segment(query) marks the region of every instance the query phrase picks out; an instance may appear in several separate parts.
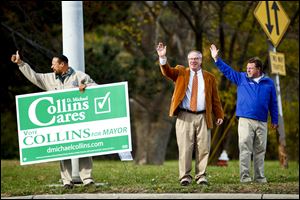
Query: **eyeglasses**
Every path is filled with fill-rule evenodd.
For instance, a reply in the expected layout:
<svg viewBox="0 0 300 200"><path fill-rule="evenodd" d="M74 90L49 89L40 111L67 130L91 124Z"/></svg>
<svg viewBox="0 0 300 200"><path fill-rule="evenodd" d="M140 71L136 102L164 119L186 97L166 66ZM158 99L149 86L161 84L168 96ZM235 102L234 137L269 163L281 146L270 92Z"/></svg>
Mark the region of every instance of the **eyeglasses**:
<svg viewBox="0 0 300 200"><path fill-rule="evenodd" d="M188 60L200 60L200 58L198 57L194 58L188 58Z"/></svg>

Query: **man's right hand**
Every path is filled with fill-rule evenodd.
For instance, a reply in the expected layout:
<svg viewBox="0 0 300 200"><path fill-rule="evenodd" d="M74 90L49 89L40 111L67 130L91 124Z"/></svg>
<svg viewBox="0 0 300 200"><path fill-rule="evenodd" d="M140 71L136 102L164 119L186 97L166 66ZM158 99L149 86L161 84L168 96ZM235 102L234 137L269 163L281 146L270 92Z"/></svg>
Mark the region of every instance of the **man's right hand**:
<svg viewBox="0 0 300 200"><path fill-rule="evenodd" d="M216 63L218 56L218 51L219 51L214 44L211 44L210 51L211 51L211 55L212 57L215 61Z"/></svg>
<svg viewBox="0 0 300 200"><path fill-rule="evenodd" d="M15 55L14 53L11 57L11 61L14 63L19 64L23 61L20 59L20 56L17 50Z"/></svg>
<svg viewBox="0 0 300 200"><path fill-rule="evenodd" d="M156 50L159 57L165 59L166 57L166 45L165 47L161 41L157 46Z"/></svg>

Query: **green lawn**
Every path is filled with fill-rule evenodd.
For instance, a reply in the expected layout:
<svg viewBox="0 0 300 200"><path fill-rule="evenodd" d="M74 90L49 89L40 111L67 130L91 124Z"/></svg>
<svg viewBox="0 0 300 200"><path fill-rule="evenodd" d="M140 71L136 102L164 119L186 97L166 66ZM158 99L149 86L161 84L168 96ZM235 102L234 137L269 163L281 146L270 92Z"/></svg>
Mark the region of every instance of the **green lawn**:
<svg viewBox="0 0 300 200"><path fill-rule="evenodd" d="M136 165L132 162L94 160L93 165L93 177L97 183L102 183L99 187L87 188L77 185L74 189L66 191L60 187L50 186L59 184L60 175L59 172L59 162L53 162L21 166L18 160L1 160L1 196L18 196L40 194L87 193L215 193L256 193L273 194L277 193L292 194L299 194L299 167L298 162L290 161L288 169L280 168L278 161L265 161L265 174L268 180L268 184L257 184L259 183L243 184L239 184L239 170L238 161L230 161L228 167L208 166L207 172L208 176L209 186L199 186L194 182L190 185L186 187L179 186L178 177L178 165L177 160L173 161L167 161L162 165Z"/></svg>

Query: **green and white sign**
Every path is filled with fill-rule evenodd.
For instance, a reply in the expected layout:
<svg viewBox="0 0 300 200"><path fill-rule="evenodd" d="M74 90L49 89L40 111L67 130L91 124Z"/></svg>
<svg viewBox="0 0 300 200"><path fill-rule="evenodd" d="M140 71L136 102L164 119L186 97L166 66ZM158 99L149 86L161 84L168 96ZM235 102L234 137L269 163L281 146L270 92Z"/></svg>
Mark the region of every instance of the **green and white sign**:
<svg viewBox="0 0 300 200"><path fill-rule="evenodd" d="M43 92L16 96L16 101L20 158L21 165L84 157L132 151L130 121L128 90L127 82L121 82L119 83L109 84L87 87L85 91L81 93L78 88L57 91Z"/></svg>

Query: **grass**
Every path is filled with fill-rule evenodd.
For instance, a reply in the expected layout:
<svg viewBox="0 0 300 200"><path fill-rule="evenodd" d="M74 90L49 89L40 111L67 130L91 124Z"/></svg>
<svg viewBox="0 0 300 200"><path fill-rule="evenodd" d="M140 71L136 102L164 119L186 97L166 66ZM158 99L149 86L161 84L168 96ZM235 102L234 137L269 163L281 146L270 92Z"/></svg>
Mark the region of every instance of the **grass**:
<svg viewBox="0 0 300 200"><path fill-rule="evenodd" d="M246 184L240 184L239 179L239 166L238 161L230 161L228 167L208 166L207 171L209 186L198 186L194 180L191 185L184 187L180 186L178 179L178 160L167 161L162 165L136 165L132 162L126 162L107 160L94 160L93 165L93 176L96 182L104 184L97 187L87 188L77 184L73 190L65 190L61 187L55 187L50 185L56 184L60 184L59 162L53 162L21 166L18 160L1 160L1 197L47 194L82 193L252 193L275 194L299 194L299 166L298 162L290 161L288 170L281 168L278 161L265 161L265 174L268 180L268 184L260 184L256 183ZM195 175L193 170L192 175Z"/></svg>

